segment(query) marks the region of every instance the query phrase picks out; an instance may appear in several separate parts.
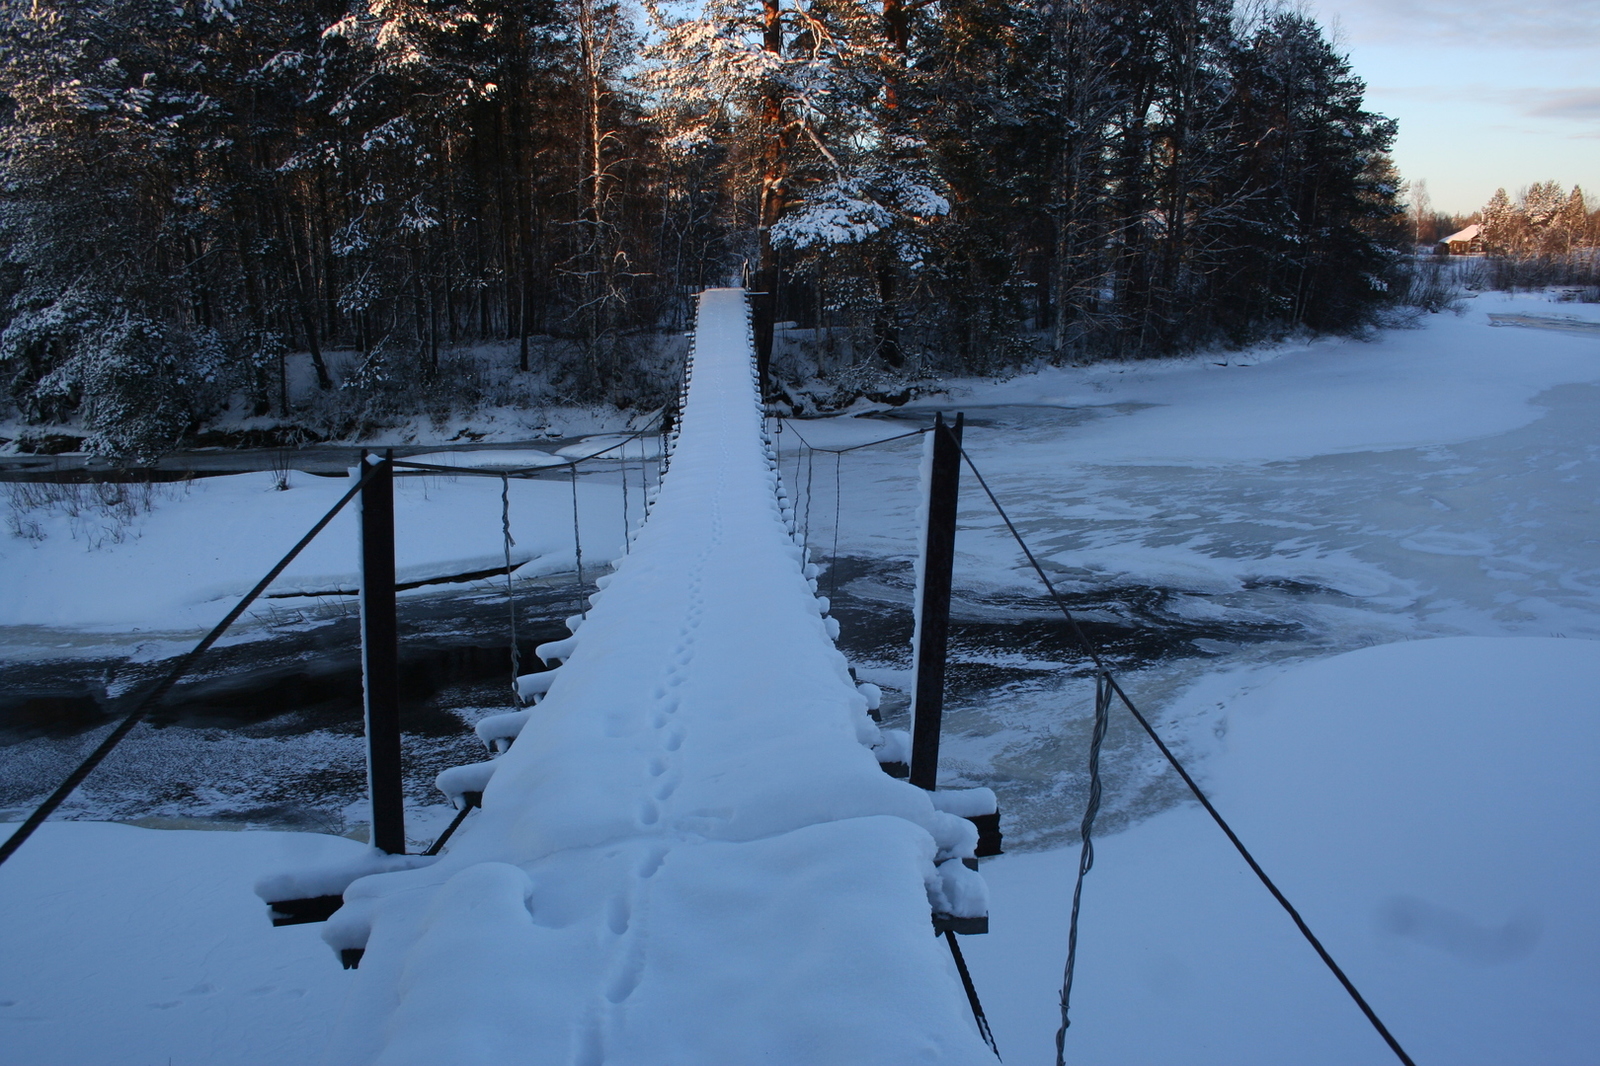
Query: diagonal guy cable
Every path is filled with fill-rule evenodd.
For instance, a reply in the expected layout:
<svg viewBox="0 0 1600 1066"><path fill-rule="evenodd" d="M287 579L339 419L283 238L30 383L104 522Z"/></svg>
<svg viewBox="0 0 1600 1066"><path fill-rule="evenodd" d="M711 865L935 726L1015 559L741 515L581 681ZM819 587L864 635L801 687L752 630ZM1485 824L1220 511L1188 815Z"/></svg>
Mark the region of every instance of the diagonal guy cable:
<svg viewBox="0 0 1600 1066"><path fill-rule="evenodd" d="M1059 594L969 455L963 448L962 455L978 482L1056 604L1065 616L1082 647L1119 698L1265 887L1291 918L1301 933L1400 1061L1407 1066L1415 1066L1413 1061L1306 923L1297 910L1271 879L1112 675L1095 646Z"/></svg>
<svg viewBox="0 0 1600 1066"><path fill-rule="evenodd" d="M198 644L187 653L66 779L0 847L0 863L4 863L68 797L99 764L150 712L177 682L312 540L361 490L388 459L369 463L362 475L338 501Z"/></svg>

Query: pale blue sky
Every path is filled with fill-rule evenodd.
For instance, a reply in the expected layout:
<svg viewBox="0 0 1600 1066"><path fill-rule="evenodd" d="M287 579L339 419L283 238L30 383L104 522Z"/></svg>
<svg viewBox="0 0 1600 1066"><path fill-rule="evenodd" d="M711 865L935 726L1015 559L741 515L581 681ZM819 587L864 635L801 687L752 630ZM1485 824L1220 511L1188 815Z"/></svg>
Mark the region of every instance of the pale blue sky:
<svg viewBox="0 0 1600 1066"><path fill-rule="evenodd" d="M1480 208L1500 185L1514 196L1519 187L1545 179L1583 186L1592 207L1600 200L1600 0L1499 0L1310 0L1309 6L1350 55L1354 69L1368 84L1368 106L1401 122L1394 158L1406 180L1424 179L1436 210L1465 213Z"/></svg>

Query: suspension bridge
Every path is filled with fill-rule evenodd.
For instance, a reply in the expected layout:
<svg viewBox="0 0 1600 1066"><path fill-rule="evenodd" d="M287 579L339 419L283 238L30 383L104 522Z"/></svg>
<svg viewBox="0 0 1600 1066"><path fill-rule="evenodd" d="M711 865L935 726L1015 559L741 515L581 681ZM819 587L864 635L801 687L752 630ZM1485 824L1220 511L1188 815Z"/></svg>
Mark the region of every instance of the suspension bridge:
<svg viewBox="0 0 1600 1066"><path fill-rule="evenodd" d="M982 878L968 867L978 840L972 822L936 808L933 794L885 774L873 750L884 740L830 635L837 632L796 539L764 426L742 290L703 293L688 383L668 469L648 519L570 638L538 649L557 668L539 676L544 698L500 727L503 755L457 779L482 791L482 805L431 865L369 875L346 887L327 939L361 961L329 1061L344 1063L688 1063L993 1062L933 922L986 914Z"/></svg>
<svg viewBox="0 0 1600 1066"><path fill-rule="evenodd" d="M880 729L875 688L858 684L834 642L838 634L768 435L744 290L714 288L699 295L697 324L665 467L622 554L563 639L536 648L549 668L515 679L524 708L477 723L491 759L445 771L437 782L461 813L424 855L405 854L395 663L392 476L396 461L370 456L341 500L137 706L2 846L3 863L350 500L362 499L362 646L374 849L361 863L269 874L257 887L279 925L326 920L323 937L355 973L326 1061L339 1066L493 1066L515 1062L656 1066L734 1063L990 1063L998 1055L955 935L987 931L988 900L977 857L998 853L998 813L990 790L937 790L938 734L959 464L964 460L1096 668L1095 728L1056 1051L1062 1063L1080 899L1099 794L1099 747L1114 699L1134 717L1401 1062L1412 1061L1116 681L961 445L961 424L936 423L927 451L928 504L919 569L913 733ZM509 518L504 516L507 578L513 570Z"/></svg>

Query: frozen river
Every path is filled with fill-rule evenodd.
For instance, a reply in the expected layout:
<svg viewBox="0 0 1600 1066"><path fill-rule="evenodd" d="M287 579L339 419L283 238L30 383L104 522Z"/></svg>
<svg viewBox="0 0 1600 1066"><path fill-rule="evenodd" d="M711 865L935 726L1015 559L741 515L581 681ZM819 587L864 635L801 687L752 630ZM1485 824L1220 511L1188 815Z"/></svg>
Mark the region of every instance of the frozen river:
<svg viewBox="0 0 1600 1066"><path fill-rule="evenodd" d="M972 383L912 407L856 418L798 422L781 438L784 470L843 627L841 645L862 676L886 688L888 725L904 725L910 654L910 567L917 497L918 440L896 441L839 455L799 447L797 435L823 448L893 436L941 411L965 411L967 449L1135 698L1160 718L1198 678L1401 640L1452 635L1600 637L1600 342L1584 336L1489 328L1478 313L1368 343L1327 343L1266 358L1047 372L1005 384ZM350 603L333 600L287 624L265 618L213 663L206 682L181 691L164 729L139 731L76 799L75 816L342 829L360 819L359 689ZM1012 846L1043 847L1075 837L1091 687L1081 653L968 472L961 509L943 781L997 789ZM6 626L3 810L20 811L67 768L105 714L151 667L126 661L130 636L100 625L52 628ZM442 814L428 786L436 769L471 757L470 721L504 708L505 608L502 590L482 585L412 595L401 602L409 660L411 788L420 833ZM1119 715L1107 745L1107 830L1180 799L1149 744ZM518 583L523 647L558 634L579 598L567 577ZM1191 706L1169 730L1202 771L1213 722ZM439 478L435 509L419 504L414 522L440 522L444 541L458 516ZM556 502L522 522L560 529ZM155 529L124 550L161 556ZM27 547L10 542L0 567L28 564ZM194 503L180 498L159 506L172 519ZM51 658L46 643L74 644L67 659ZM617 495L603 474L587 489Z"/></svg>
<svg viewBox="0 0 1600 1066"><path fill-rule="evenodd" d="M1095 640L1107 650L1137 700L1158 712L1203 674L1322 656L1396 640L1455 635L1600 637L1600 386L1554 386L1533 400L1541 416L1507 432L1454 443L1270 461L1170 465L1073 463L1072 438L1092 419L1127 418L1128 410L966 405L967 449ZM944 772L955 782L992 785L1006 797L1012 840L1038 846L1074 837L1091 689L1084 657L969 474L961 511ZM915 497L905 472L915 463L915 441L848 453L839 460L840 564L836 578L844 645L863 676L897 689L908 683L910 566L895 540L909 543ZM1177 799L1175 783L1131 721L1118 719L1109 738L1108 827ZM813 540L827 558L833 546L834 456L818 453L811 465Z"/></svg>
<svg viewBox="0 0 1600 1066"><path fill-rule="evenodd" d="M1600 309L1487 296L1423 329L1209 360L1049 370L1004 383L964 382L911 408L786 425L782 461L851 662L886 688L889 725L905 717L919 443L901 439L836 456L798 446L840 447L891 438L943 411L965 411L967 448L1118 673L1419 1063L1585 1062L1595 1044L1600 928L1593 919L1600 737L1593 711L1600 657L1600 339L1581 333L1491 327L1487 313L1600 315ZM0 946L37 964L0 994L31 1027L32 1062L77 1066L107 1033L162 1060L254 1064L314 1058L347 982L311 929L267 930L248 885L289 853L350 844L302 834L161 832L83 824L47 826L7 869L14 906ZM1095 871L1088 877L1070 1046L1073 1062L1345 1065L1394 1061L1233 852L1118 711L1113 715ZM0 537L0 809L15 814L54 784L158 665L198 636L339 491L337 480L303 479L285 493L248 476L211 478L165 496L112 537L90 517L48 517L45 540ZM993 926L963 945L1007 1061L1050 1061L1076 848L1067 848L1081 813L1090 688L1082 654L970 477L964 477L942 783L991 785L1001 794L1010 855L985 863ZM331 596L271 601L165 710L160 727L137 729L63 812L164 826L353 830L361 820L362 756L352 600ZM482 757L466 725L505 706L509 651L504 586L477 584L418 590L401 596L411 828L420 843L447 814L430 789L437 768ZM570 486L512 485L513 524L527 564L515 586L523 647L560 634L583 594L571 578ZM462 573L498 550L499 483L427 477L401 487L399 508L415 566ZM580 485L588 576L621 532L620 482L603 468ZM291 577L308 588L350 571L348 528ZM82 1026L84 1003L104 1025Z"/></svg>

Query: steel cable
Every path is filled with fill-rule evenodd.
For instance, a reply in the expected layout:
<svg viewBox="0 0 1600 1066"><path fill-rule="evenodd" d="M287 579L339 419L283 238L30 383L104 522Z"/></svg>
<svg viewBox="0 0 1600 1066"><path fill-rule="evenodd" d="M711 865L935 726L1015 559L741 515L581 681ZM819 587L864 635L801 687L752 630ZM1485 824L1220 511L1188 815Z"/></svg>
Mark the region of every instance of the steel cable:
<svg viewBox="0 0 1600 1066"><path fill-rule="evenodd" d="M1297 910L1271 879L1112 675L1099 651L1065 603L968 453L963 448L962 457L1057 606L1062 612L1085 652L1104 676L1107 684L1135 719L1261 882L1289 916L1304 937L1399 1060L1407 1066L1415 1066L1413 1061L1306 923Z"/></svg>
<svg viewBox="0 0 1600 1066"><path fill-rule="evenodd" d="M133 711L128 714L0 847L0 863L4 863L70 795L110 753L155 707L170 690L298 555L366 485L388 460L374 457L360 477L320 520L309 530L198 644L187 653L140 701Z"/></svg>

